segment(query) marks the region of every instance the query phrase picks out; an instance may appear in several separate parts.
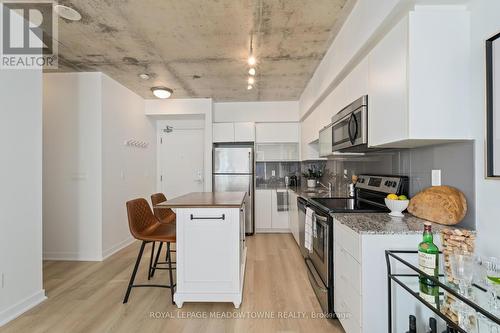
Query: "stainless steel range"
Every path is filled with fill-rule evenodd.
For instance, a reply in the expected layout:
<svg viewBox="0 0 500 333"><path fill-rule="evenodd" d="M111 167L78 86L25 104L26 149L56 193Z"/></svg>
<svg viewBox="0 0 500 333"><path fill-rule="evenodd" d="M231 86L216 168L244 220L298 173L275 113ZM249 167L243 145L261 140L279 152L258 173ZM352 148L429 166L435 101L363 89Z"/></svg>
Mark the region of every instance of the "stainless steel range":
<svg viewBox="0 0 500 333"><path fill-rule="evenodd" d="M392 175L387 176L375 175L360 175L356 184L354 198L311 198L307 200L299 196L298 200L299 212L301 212L301 219L299 223L299 237L311 284L324 312L331 318L335 317L334 305L333 275L334 270L333 255L333 219L332 214L339 213L364 213L389 212L384 203L384 198L391 193L399 195L408 195L408 188L409 184L408 177ZM305 213L307 206L313 210L313 216L312 251L307 250L304 246Z"/></svg>

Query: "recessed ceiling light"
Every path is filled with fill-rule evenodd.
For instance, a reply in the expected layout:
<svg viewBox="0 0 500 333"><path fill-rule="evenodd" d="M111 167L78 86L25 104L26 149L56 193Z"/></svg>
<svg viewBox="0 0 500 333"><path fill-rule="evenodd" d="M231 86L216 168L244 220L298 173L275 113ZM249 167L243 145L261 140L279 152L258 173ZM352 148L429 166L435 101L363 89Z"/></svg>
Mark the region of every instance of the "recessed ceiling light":
<svg viewBox="0 0 500 333"><path fill-rule="evenodd" d="M256 72L255 67L254 69L253 67L249 69L248 73L253 76L257 73Z"/></svg>
<svg viewBox="0 0 500 333"><path fill-rule="evenodd" d="M256 82L255 81L254 77L249 77L248 80L248 84L252 85Z"/></svg>
<svg viewBox="0 0 500 333"><path fill-rule="evenodd" d="M80 13L74 9L70 7L62 5L55 5L54 7L54 11L61 17L65 19L73 21L77 21L81 20L82 17Z"/></svg>
<svg viewBox="0 0 500 333"><path fill-rule="evenodd" d="M252 54L248 59L248 64L252 66L256 64L256 59Z"/></svg>
<svg viewBox="0 0 500 333"><path fill-rule="evenodd" d="M144 80L147 80L151 77L146 73L142 73L138 75L140 76L139 77Z"/></svg>
<svg viewBox="0 0 500 333"><path fill-rule="evenodd" d="M172 89L165 87L152 87L151 90L154 96L161 99L166 99L168 98L172 95L173 91Z"/></svg>
<svg viewBox="0 0 500 333"><path fill-rule="evenodd" d="M247 88L247 90L252 90L253 88L253 86L252 85L248 85Z"/></svg>

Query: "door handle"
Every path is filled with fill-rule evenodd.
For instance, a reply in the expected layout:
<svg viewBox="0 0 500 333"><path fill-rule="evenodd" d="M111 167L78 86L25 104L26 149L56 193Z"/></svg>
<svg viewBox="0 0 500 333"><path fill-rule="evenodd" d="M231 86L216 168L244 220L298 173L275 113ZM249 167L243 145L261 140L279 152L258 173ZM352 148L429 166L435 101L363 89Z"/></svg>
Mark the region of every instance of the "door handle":
<svg viewBox="0 0 500 333"><path fill-rule="evenodd" d="M325 217L317 214L316 214L314 214L317 220L318 219L319 221L326 222L329 220Z"/></svg>
<svg viewBox="0 0 500 333"><path fill-rule="evenodd" d="M348 133L351 144L354 144L355 142L358 130L358 125L356 117L354 113L355 112L352 112L348 122ZM351 122L354 121L355 127L354 135L352 132L351 134Z"/></svg>

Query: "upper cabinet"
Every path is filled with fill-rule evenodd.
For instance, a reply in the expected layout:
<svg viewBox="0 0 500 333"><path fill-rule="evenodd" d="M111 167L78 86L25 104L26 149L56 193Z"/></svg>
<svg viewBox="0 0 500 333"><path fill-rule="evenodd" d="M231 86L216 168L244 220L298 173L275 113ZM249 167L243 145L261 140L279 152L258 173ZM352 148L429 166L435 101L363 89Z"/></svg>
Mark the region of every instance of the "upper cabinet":
<svg viewBox="0 0 500 333"><path fill-rule="evenodd" d="M396 148L417 146L471 138L470 127L470 114L467 104L468 87L469 19L467 12L459 8L447 9L441 8L435 9L417 9L404 18L377 44L369 55L369 82L368 87L369 99L368 140L369 146Z"/></svg>
<svg viewBox="0 0 500 333"><path fill-rule="evenodd" d="M299 123L293 122L288 123L257 123L255 127L256 133L256 143L298 143L300 140L300 136Z"/></svg>
<svg viewBox="0 0 500 333"><path fill-rule="evenodd" d="M237 122L239 123L234 123L234 127L235 139L236 142L251 142L255 141L255 124L252 122Z"/></svg>
<svg viewBox="0 0 500 333"><path fill-rule="evenodd" d="M222 142L251 142L255 141L255 124L250 122L238 123L226 122L228 123L213 123L213 142L221 143Z"/></svg>

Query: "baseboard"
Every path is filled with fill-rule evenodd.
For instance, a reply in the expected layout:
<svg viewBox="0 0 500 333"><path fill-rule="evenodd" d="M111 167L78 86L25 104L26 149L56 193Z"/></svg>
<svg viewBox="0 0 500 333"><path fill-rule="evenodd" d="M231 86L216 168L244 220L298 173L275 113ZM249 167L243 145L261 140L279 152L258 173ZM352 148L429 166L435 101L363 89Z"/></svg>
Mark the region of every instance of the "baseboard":
<svg viewBox="0 0 500 333"><path fill-rule="evenodd" d="M43 252L43 260L54 261L102 261L102 257L96 254L92 254L76 252Z"/></svg>
<svg viewBox="0 0 500 333"><path fill-rule="evenodd" d="M102 261L129 245L133 243L135 239L130 237L112 246L105 250L103 250L102 255L77 252L43 252L43 260L56 261Z"/></svg>
<svg viewBox="0 0 500 333"><path fill-rule="evenodd" d="M114 245L108 249L104 250L103 251L102 261L106 259L117 252L133 243L135 240L134 238L130 237Z"/></svg>
<svg viewBox="0 0 500 333"><path fill-rule="evenodd" d="M42 302L47 299L44 289L40 290L40 291L5 310L0 313L0 327L6 324L24 313Z"/></svg>
<svg viewBox="0 0 500 333"><path fill-rule="evenodd" d="M290 229L282 228L284 229L262 228L256 228L255 231L255 233L291 233Z"/></svg>

